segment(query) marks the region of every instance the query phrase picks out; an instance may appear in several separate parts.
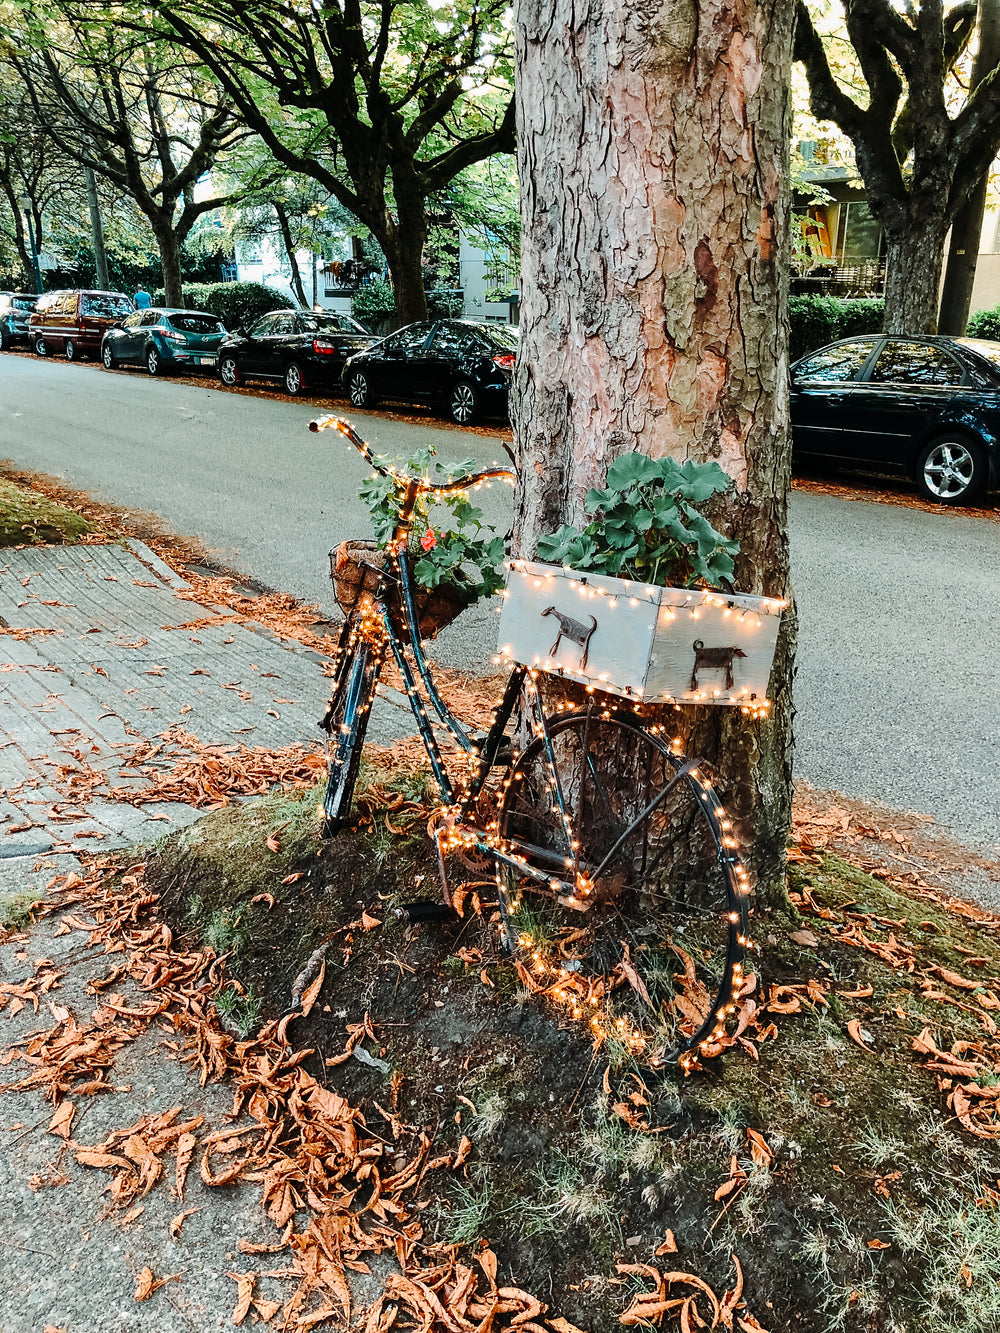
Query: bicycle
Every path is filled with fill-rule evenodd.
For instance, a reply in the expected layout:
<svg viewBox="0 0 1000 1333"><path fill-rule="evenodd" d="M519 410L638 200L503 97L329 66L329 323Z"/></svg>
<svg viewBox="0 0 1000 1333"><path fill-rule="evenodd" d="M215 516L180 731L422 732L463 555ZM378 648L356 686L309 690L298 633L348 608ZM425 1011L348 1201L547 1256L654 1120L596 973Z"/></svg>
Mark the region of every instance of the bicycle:
<svg viewBox="0 0 1000 1333"><path fill-rule="evenodd" d="M435 833L445 904L452 906L445 857L457 847L476 851L494 863L501 930L525 988L560 1003L568 1017L584 1023L594 1041L614 1046L654 1071L678 1063L685 1069L714 1049L743 990L750 884L706 762L686 757L658 725L644 725L639 706L594 690L581 707L571 701L560 678L533 666L514 663L488 730L474 733L451 712L438 689L424 649L418 594L406 550L417 499L469 489L514 473L497 467L437 485L424 478L399 475L377 458L348 421L332 415L310 422L310 430L336 429L376 471L394 480L401 494L395 530L387 551L361 561L350 590L337 586L345 620L339 636L331 702L320 724L328 736L328 780L323 803L324 835L332 836L348 821L368 721L383 667L391 656L401 677L440 797ZM460 777L442 752L431 717L433 713L465 765ZM508 728L515 719L528 739L520 751Z"/></svg>

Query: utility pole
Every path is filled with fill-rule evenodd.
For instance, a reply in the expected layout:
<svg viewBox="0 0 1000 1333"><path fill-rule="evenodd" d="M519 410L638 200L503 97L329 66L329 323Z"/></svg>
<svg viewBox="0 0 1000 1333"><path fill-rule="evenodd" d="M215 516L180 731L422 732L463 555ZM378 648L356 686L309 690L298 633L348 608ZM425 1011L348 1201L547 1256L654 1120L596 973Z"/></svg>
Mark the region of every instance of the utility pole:
<svg viewBox="0 0 1000 1333"><path fill-rule="evenodd" d="M938 322L938 332L961 337L965 332L970 309L988 187L988 170L972 191L966 203L956 216L952 226ZM1000 62L1000 0L978 0L978 47L973 66L971 88L975 89Z"/></svg>
<svg viewBox="0 0 1000 1333"><path fill-rule="evenodd" d="M94 172L89 166L84 166L85 181L91 220L92 238L92 246L95 260L97 284L100 289L107 290L110 285L104 241L103 226Z"/></svg>

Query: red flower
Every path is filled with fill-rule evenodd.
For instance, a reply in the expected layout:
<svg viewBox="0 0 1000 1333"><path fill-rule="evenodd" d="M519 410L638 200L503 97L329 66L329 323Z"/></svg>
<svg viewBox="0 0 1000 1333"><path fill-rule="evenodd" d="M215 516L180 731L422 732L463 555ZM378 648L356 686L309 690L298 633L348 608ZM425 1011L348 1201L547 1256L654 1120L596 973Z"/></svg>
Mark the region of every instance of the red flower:
<svg viewBox="0 0 1000 1333"><path fill-rule="evenodd" d="M425 552L429 551L435 547L437 543L437 538L433 528L429 528L421 540L421 546Z"/></svg>

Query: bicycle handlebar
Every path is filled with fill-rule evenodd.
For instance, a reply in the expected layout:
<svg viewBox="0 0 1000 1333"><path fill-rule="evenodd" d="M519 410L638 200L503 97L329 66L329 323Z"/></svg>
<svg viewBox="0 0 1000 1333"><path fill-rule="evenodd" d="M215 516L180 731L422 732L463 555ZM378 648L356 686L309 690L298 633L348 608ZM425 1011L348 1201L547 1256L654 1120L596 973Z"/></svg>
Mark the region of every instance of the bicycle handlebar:
<svg viewBox="0 0 1000 1333"><path fill-rule="evenodd" d="M515 472L505 468L494 468L457 478L443 485L436 485L423 479L398 473L378 461L371 451L370 447L349 421L334 414L309 421L309 431L316 432L333 428L346 437L353 446L358 450L373 469L384 476L392 478L402 485L407 487L415 483L420 493L443 495L459 490L469 489L487 480L498 479L516 480Z"/></svg>

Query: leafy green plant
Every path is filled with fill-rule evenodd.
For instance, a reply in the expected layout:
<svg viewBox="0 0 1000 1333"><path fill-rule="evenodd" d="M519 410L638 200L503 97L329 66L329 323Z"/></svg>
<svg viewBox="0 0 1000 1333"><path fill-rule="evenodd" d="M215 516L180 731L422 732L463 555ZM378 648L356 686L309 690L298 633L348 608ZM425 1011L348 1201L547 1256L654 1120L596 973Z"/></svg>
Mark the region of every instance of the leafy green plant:
<svg viewBox="0 0 1000 1333"><path fill-rule="evenodd" d="M415 505L407 552L412 562L415 581L425 589L445 588L467 604L495 593L504 585L499 567L504 555L504 542L489 525L483 524L483 511L473 505L463 490L439 498L420 494ZM440 486L477 469L474 460L465 460L448 468L437 459L434 448L425 447L404 460L377 459L391 469L389 477L376 473L360 485L359 495L369 509L377 543L386 550L391 544L409 478L418 477Z"/></svg>
<svg viewBox="0 0 1000 1333"><path fill-rule="evenodd" d="M728 488L731 480L717 463L679 462L672 458L653 459L634 451L616 458L609 467L605 489L592 489L585 498L585 510L593 518L583 530L564 524L555 535L538 539L537 556L544 561L660 586L689 586L700 581L714 586L732 579L738 544L724 537L695 507Z"/></svg>
<svg viewBox="0 0 1000 1333"><path fill-rule="evenodd" d="M395 296L391 285L386 279L376 278L362 283L356 288L351 300L351 310L354 317L361 321L393 314L395 310Z"/></svg>

